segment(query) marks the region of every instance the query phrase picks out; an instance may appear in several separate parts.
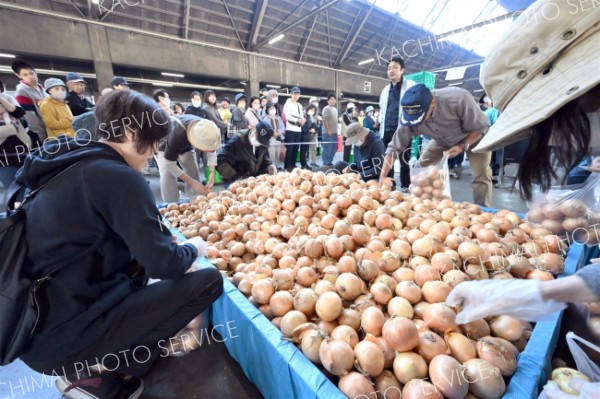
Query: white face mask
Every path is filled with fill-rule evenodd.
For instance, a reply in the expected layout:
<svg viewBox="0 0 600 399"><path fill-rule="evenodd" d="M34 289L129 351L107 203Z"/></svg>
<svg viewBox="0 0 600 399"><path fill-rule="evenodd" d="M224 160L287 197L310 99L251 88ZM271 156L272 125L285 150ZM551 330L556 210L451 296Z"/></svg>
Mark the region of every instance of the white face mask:
<svg viewBox="0 0 600 399"><path fill-rule="evenodd" d="M193 107L197 107L196 108L200 107L202 103L201 102L200 100L192 100L191 102Z"/></svg>
<svg viewBox="0 0 600 399"><path fill-rule="evenodd" d="M253 147L257 147L261 146L260 142L253 136L250 136L250 142Z"/></svg>
<svg viewBox="0 0 600 399"><path fill-rule="evenodd" d="M278 103L278 96L274 96L276 97L272 98L271 102L274 103Z"/></svg>
<svg viewBox="0 0 600 399"><path fill-rule="evenodd" d="M277 112L277 110L275 109L270 109L268 112L270 116L275 116Z"/></svg>
<svg viewBox="0 0 600 399"><path fill-rule="evenodd" d="M308 111L308 115L310 116L314 116L314 111Z"/></svg>
<svg viewBox="0 0 600 399"><path fill-rule="evenodd" d="M51 94L51 96L52 98L57 100L64 101L67 95L66 91L56 91Z"/></svg>
<svg viewBox="0 0 600 399"><path fill-rule="evenodd" d="M355 146L360 147L364 144L364 140L360 140L362 141L359 141L355 143Z"/></svg>
<svg viewBox="0 0 600 399"><path fill-rule="evenodd" d="M169 107L171 105L171 101L170 98L163 98L163 100L162 101L165 106Z"/></svg>

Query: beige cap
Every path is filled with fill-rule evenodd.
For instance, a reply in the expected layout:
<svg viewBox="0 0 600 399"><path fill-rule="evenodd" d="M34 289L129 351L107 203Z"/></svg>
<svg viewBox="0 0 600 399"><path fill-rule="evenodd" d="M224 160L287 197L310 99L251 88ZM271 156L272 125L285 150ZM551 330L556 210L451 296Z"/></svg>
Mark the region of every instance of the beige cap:
<svg viewBox="0 0 600 399"><path fill-rule="evenodd" d="M474 150L478 152L496 149L525 138L529 133L529 128L548 118L564 105L580 96L600 83L600 30L600 7L577 7L578 3L563 1L538 0L514 21L510 29L497 41L482 65L480 80L487 94L502 114Z"/></svg>
<svg viewBox="0 0 600 399"><path fill-rule="evenodd" d="M220 146L220 131L215 123L206 119L202 119L192 125L187 131L187 137L192 146L201 151L209 152L216 151Z"/></svg>
<svg viewBox="0 0 600 399"><path fill-rule="evenodd" d="M352 122L346 129L346 145L348 146L353 145L362 140L368 135L369 129L365 128L360 122Z"/></svg>

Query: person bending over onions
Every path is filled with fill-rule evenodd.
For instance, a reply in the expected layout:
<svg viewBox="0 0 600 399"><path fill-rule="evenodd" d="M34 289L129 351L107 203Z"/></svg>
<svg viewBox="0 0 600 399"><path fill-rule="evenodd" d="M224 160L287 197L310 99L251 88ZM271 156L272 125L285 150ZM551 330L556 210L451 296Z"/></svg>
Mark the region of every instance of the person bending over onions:
<svg viewBox="0 0 600 399"><path fill-rule="evenodd" d="M161 355L161 346L213 303L222 294L223 284L221 275L216 269L208 268L185 274L197 257L204 254L206 245L201 239L191 239L179 245L173 242L169 229L162 225L153 194L140 172L148 160L156 153L159 142L166 137L170 128L169 117L152 99L133 91L116 91L101 97L95 111L98 124L106 131L99 140L81 144L63 135L47 145L43 153L34 153L17 173L16 180L31 190L66 168L71 168L46 186L25 205L28 273L37 279L59 266L63 266L41 289L41 317L27 350L19 357L32 369L48 375L58 375L57 388L69 398L138 398L143 390L142 377ZM146 286L148 278L163 280ZM130 123L135 118L140 124Z"/></svg>

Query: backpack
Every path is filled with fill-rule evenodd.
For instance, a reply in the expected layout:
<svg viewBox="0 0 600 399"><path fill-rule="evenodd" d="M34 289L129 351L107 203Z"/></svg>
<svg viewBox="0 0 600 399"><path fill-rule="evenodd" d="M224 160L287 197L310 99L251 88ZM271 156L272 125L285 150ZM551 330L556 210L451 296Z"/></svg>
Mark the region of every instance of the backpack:
<svg viewBox="0 0 600 399"><path fill-rule="evenodd" d="M29 278L26 272L28 249L25 230L26 216L22 206L33 198L37 192L75 166L76 162L60 172L39 187L27 193L19 206L15 208L17 198L25 193L25 187L19 183L15 182L7 189L7 211L0 214L0 365L5 365L10 363L23 353L38 325L40 304L39 291L52 277L54 273L68 265L60 265L42 277L34 280Z"/></svg>

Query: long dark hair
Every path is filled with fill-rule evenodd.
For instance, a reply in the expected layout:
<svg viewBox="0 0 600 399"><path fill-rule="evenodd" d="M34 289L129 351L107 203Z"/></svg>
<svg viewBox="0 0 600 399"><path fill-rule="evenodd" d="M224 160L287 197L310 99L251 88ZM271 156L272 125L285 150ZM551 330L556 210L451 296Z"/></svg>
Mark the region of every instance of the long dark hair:
<svg viewBox="0 0 600 399"><path fill-rule="evenodd" d="M531 200L533 193L533 185L538 184L543 192L548 191L552 184L552 179L559 178L555 169L564 168L565 174L561 184L565 184L569 172L579 164L589 153L589 144L591 136L590 124L586 114L579 103L579 98L568 103L555 112L552 116L532 127L530 143L525 151L518 173L520 184L521 197L527 201Z"/></svg>
<svg viewBox="0 0 600 399"><path fill-rule="evenodd" d="M217 100L216 99L216 95L214 91L212 90L206 90L204 93L204 103L211 107L215 108L216 109ZM215 102L214 104L210 103L209 98L211 94L214 95L215 95Z"/></svg>

